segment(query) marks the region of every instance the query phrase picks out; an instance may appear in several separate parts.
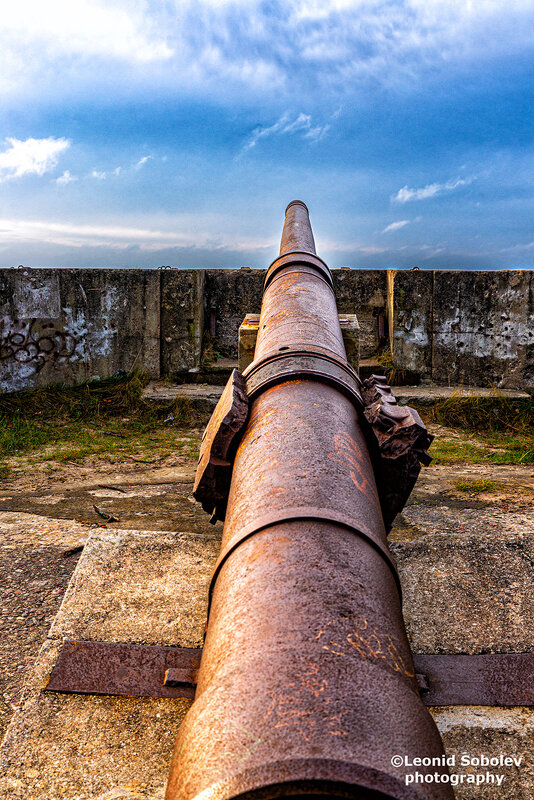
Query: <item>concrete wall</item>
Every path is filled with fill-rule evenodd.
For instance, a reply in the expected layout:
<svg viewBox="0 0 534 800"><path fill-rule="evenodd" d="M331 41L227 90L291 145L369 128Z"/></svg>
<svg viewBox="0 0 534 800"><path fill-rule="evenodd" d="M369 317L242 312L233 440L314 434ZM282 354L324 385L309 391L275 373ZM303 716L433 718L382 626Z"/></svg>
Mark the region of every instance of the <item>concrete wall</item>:
<svg viewBox="0 0 534 800"><path fill-rule="evenodd" d="M92 377L105 377L141 365L155 377L199 370L203 344L210 339L213 349L226 358L237 358L238 329L246 313L259 313L265 270L234 270L104 270L16 269L0 270L0 390L8 392L56 382L76 383ZM339 312L357 314L361 331L361 358L376 356L379 348L379 315L387 310L389 341L396 366L438 383L534 389L534 287L532 271L473 272L469 271L398 271L342 269L332 271ZM212 327L216 336L207 336Z"/></svg>
<svg viewBox="0 0 534 800"><path fill-rule="evenodd" d="M333 271L333 279L339 313L357 314L360 331L360 359L367 359L376 354L379 346L378 327L378 313L380 309L385 309L387 304L387 272L383 270L361 270L345 268Z"/></svg>
<svg viewBox="0 0 534 800"><path fill-rule="evenodd" d="M238 331L246 313L260 313L263 287L266 271L246 268L235 270L207 270L204 300L205 327L209 331L212 313L214 317L216 350L224 357L237 359L238 353Z"/></svg>
<svg viewBox="0 0 534 800"><path fill-rule="evenodd" d="M108 377L120 370L127 371L141 364L155 376L160 374L160 272L151 270L45 269L0 270L0 390L8 392L60 382L75 383L94 377Z"/></svg>
<svg viewBox="0 0 534 800"><path fill-rule="evenodd" d="M534 281L532 271L398 271L393 273L390 321L390 340L396 366L417 372L423 377L439 384L454 385L495 386L499 388L534 388Z"/></svg>

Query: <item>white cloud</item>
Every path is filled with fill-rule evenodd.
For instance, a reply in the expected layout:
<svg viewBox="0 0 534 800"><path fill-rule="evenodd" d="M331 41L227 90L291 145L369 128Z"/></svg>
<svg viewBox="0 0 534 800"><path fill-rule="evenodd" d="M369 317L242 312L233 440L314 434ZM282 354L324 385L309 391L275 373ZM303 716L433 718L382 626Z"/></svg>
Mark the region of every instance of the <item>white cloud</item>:
<svg viewBox="0 0 534 800"><path fill-rule="evenodd" d="M331 128L330 124L320 125L312 125L312 119L311 115L300 113L292 120L290 113L285 113L273 125L266 127L257 127L243 147L241 152L245 152L256 146L257 142L262 139L268 137L301 133L303 137L315 142L319 141L327 132Z"/></svg>
<svg viewBox="0 0 534 800"><path fill-rule="evenodd" d="M148 252L170 247L194 248L205 247L214 250L246 251L252 249L272 249L276 246L273 241L241 236L237 242L234 234L216 239L211 232L199 231L191 232L191 224L180 225L188 233L181 233L174 230L165 230L119 225L72 223L61 223L45 220L0 219L0 231L3 245L26 243L52 244L73 247L84 247L106 246L121 250L134 246Z"/></svg>
<svg viewBox="0 0 534 800"><path fill-rule="evenodd" d="M7 148L0 155L0 181L3 181L32 174L40 176L56 167L59 155L70 146L70 141L64 138L49 137L44 139L29 138L25 140L20 140L13 138L6 138Z"/></svg>
<svg viewBox="0 0 534 800"><path fill-rule="evenodd" d="M104 171L99 171L95 169L93 169L89 176L99 180L105 180L107 177L107 173Z"/></svg>
<svg viewBox="0 0 534 800"><path fill-rule="evenodd" d="M391 196L392 202L402 203L418 200L428 199L453 190L459 187L470 184L474 178L468 178L464 179L458 178L444 183L433 183L417 189L411 189L406 185L399 190L396 195Z"/></svg>
<svg viewBox="0 0 534 800"><path fill-rule="evenodd" d="M45 82L59 93L79 80L81 89L102 84L126 90L156 78L158 85L221 96L241 87L272 94L285 89L347 92L347 87L368 80L389 85L419 85L421 75L435 76L441 69L451 75L458 67L471 71L474 61L493 63L500 58L532 50L532 0L483 0L477 3L454 0L287 0L282 4L265 3L259 0L114 0L20 0L5 5L0 21L0 71L6 91L27 87L30 81ZM69 77L67 83L57 79L62 75Z"/></svg>
<svg viewBox="0 0 534 800"><path fill-rule="evenodd" d="M137 170L139 169L146 164L148 160L152 158L153 157L149 155L143 157L134 165L134 169Z"/></svg>
<svg viewBox="0 0 534 800"><path fill-rule="evenodd" d="M62 175L55 180L56 183L60 185L66 185L70 183L78 180L78 178L72 175L69 170L65 170Z"/></svg>
<svg viewBox="0 0 534 800"><path fill-rule="evenodd" d="M409 224L411 220L402 220L391 223L381 232L384 233L393 232L402 228Z"/></svg>
<svg viewBox="0 0 534 800"><path fill-rule="evenodd" d="M526 251L534 249L534 241L531 242L519 244L500 249L500 253L511 253L519 251Z"/></svg>
<svg viewBox="0 0 534 800"><path fill-rule="evenodd" d="M166 43L163 30L154 30L153 17L145 3L138 0L75 0L49 0L45 3L40 0L18 0L3 7L0 30L5 37L23 38L26 44L25 53L40 45L46 48L45 56L72 55L116 57L141 62L147 62L169 58L173 51Z"/></svg>

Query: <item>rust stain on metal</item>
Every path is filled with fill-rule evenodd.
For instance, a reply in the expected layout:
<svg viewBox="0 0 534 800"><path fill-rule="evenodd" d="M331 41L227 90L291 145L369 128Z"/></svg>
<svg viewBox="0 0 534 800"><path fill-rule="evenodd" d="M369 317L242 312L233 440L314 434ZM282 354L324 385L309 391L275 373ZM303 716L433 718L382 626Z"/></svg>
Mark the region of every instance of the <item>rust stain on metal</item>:
<svg viewBox="0 0 534 800"><path fill-rule="evenodd" d="M252 409L234 459L221 550L211 582L209 617L195 700L179 731L166 792L166 800L265 798L289 796L367 796L414 800L415 793L404 781L405 770L392 768L391 757L398 750L409 756L442 756L441 738L420 697L402 616L397 573L389 552L381 506L366 435L370 425L363 416L362 384L347 362L330 272L317 253L306 206L297 200L287 207L279 256L267 270L254 361L243 373ZM453 800L449 784L418 785L417 800Z"/></svg>
<svg viewBox="0 0 534 800"><path fill-rule="evenodd" d="M410 660L406 665L405 660L401 654L402 644L399 640L395 640L390 633L384 633L375 627L370 626L368 620L363 618L355 619L340 618L328 622L320 631L315 638L322 643L323 649L341 656L347 656L353 647L363 659L373 659L395 672L399 672L410 678L415 678L415 671ZM345 628L341 636L335 635L336 641L332 640L331 626L339 626L339 622Z"/></svg>

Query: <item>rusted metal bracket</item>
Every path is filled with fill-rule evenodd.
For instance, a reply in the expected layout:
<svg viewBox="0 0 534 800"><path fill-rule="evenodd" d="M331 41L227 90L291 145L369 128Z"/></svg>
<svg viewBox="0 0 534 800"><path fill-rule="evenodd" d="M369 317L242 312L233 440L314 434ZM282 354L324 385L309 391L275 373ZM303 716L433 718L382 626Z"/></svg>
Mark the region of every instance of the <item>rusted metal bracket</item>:
<svg viewBox="0 0 534 800"><path fill-rule="evenodd" d="M193 491L193 496L201 503L204 510L211 514L210 521L214 523L218 520L224 520L225 516L232 473L232 463L248 417L249 402L245 389L245 382L238 370L234 369L221 396L205 431L203 437Z"/></svg>
<svg viewBox="0 0 534 800"><path fill-rule="evenodd" d="M419 688L424 703L428 706L461 705L516 706L534 706L534 653L506 653L469 655L457 654L448 655L442 654L414 655L414 662L417 671L424 681L419 680Z"/></svg>
<svg viewBox="0 0 534 800"><path fill-rule="evenodd" d="M55 692L138 697L194 698L198 670L202 649L152 646L69 640L64 643L59 657L52 671L46 691ZM534 706L534 653L469 655L413 654L420 694L426 706L465 705L509 706Z"/></svg>
<svg viewBox="0 0 534 800"><path fill-rule="evenodd" d="M145 697L194 698L197 672L200 663L202 649L182 648L68 640L64 644L46 687L46 691L103 695Z"/></svg>
<svg viewBox="0 0 534 800"><path fill-rule="evenodd" d="M373 457L376 481L386 530L390 529L396 514L402 510L415 484L422 465L428 466L433 458L426 452L434 437L428 433L418 413L408 406L398 406L396 399L384 376L373 375L363 382L361 391L364 403L364 416L369 424L372 434L368 437L370 450Z"/></svg>

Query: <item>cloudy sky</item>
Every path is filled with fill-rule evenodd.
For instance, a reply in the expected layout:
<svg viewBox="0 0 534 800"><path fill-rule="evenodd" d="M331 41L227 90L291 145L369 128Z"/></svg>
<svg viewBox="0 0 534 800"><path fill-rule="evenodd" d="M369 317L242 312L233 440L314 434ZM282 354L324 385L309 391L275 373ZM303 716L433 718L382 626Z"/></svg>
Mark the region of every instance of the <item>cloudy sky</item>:
<svg viewBox="0 0 534 800"><path fill-rule="evenodd" d="M286 203L299 197L309 205L318 251L332 266L472 268L533 267L534 255L534 2L528 0L107 0L18 0L5 6L0 19L0 266L266 266L276 255Z"/></svg>

